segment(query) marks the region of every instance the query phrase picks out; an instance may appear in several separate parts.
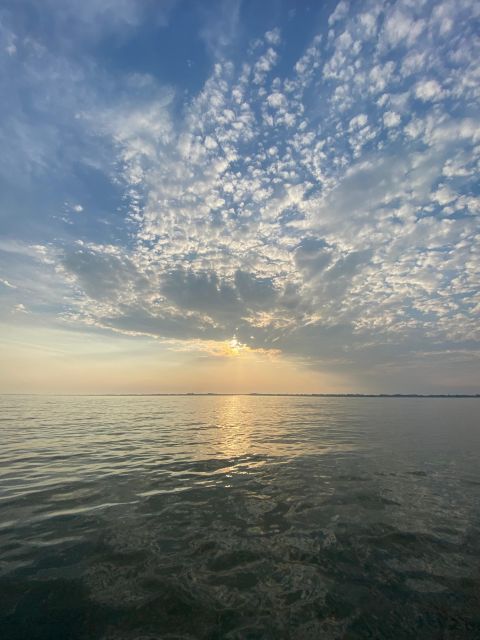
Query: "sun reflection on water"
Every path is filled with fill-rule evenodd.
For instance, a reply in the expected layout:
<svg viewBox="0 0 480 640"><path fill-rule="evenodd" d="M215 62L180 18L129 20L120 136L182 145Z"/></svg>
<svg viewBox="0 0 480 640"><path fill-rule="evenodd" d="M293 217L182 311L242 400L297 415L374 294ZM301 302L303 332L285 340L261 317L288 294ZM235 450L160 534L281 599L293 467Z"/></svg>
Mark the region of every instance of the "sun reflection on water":
<svg viewBox="0 0 480 640"><path fill-rule="evenodd" d="M219 403L217 419L220 432L219 445L223 456L227 458L239 458L251 452L252 446L253 421L252 408L251 403L246 402L246 398L242 396L229 396L222 398L222 403Z"/></svg>

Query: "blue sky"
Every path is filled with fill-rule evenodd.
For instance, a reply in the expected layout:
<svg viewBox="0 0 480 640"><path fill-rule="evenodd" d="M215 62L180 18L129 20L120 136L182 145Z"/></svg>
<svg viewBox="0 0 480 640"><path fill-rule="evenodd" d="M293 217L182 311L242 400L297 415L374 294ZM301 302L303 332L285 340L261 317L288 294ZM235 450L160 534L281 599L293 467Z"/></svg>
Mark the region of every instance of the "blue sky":
<svg viewBox="0 0 480 640"><path fill-rule="evenodd" d="M114 385L94 381L100 391L205 390L199 380L218 386L218 370L230 375L231 360L244 360L242 377L220 385L222 390L252 390L477 392L479 387L479 157L479 5L474 0L362 2L201 1L67 0L5 0L0 9L0 80L2 87L0 142L0 314L4 368L0 380L6 390L92 390L85 381L94 370L123 372ZM252 373L257 365L265 374L258 382ZM44 379L32 373L44 364ZM174 386L167 384L175 368Z"/></svg>

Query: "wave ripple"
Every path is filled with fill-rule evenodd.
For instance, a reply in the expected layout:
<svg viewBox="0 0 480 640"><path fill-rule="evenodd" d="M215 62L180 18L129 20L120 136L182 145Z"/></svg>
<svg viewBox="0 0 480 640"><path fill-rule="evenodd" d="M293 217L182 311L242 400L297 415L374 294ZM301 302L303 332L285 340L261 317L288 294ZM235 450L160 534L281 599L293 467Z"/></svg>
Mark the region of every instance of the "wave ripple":
<svg viewBox="0 0 480 640"><path fill-rule="evenodd" d="M261 639L480 638L480 430L476 421L477 399L288 398L276 397L4 397L0 398L2 446L0 452L0 629L7 640L101 639L106 640L201 639Z"/></svg>

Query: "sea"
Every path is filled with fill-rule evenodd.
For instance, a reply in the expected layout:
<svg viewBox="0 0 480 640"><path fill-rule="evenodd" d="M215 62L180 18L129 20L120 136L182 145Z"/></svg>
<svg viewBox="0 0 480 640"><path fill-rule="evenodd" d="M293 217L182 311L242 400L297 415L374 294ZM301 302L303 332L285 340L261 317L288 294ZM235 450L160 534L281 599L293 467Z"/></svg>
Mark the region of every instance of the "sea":
<svg viewBox="0 0 480 640"><path fill-rule="evenodd" d="M409 398L242 396L0 396L0 639L5 640L304 639L318 640L395 639L480 639L480 398Z"/></svg>

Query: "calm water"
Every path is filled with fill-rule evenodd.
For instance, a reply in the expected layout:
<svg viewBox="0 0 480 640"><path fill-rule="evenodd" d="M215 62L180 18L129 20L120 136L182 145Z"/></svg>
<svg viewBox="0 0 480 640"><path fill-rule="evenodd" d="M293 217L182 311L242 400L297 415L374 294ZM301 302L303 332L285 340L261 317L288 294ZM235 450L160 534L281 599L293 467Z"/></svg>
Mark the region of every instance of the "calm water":
<svg viewBox="0 0 480 640"><path fill-rule="evenodd" d="M480 399L353 399L262 397L2 397L0 405L0 638L11 639L216 639L480 638Z"/></svg>

